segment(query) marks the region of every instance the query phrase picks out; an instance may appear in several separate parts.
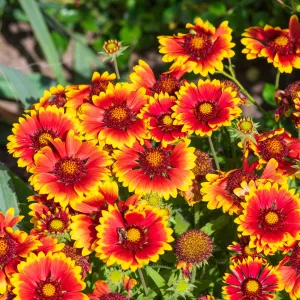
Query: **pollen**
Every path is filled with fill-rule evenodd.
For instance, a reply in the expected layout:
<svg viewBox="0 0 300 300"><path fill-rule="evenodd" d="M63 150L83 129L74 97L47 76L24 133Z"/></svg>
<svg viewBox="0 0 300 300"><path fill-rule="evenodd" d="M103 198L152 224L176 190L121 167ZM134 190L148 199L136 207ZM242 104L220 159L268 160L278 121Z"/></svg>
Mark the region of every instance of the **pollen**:
<svg viewBox="0 0 300 300"><path fill-rule="evenodd" d="M118 121L122 121L127 117L127 113L125 109L121 107L115 107L117 108L113 108L110 112L111 118L114 119Z"/></svg>
<svg viewBox="0 0 300 300"><path fill-rule="evenodd" d="M281 141L277 139L270 139L266 141L266 146L268 149L270 153L275 154L280 154L283 150L284 149L283 145Z"/></svg>
<svg viewBox="0 0 300 300"><path fill-rule="evenodd" d="M256 256L257 254L257 250L256 252L255 248L250 248L249 246L245 246L244 249L244 253L248 256Z"/></svg>
<svg viewBox="0 0 300 300"><path fill-rule="evenodd" d="M46 283L42 288L42 291L45 296L50 297L54 296L56 291L56 289L54 285L50 283Z"/></svg>
<svg viewBox="0 0 300 300"><path fill-rule="evenodd" d="M250 279L246 284L245 289L246 287L247 292L252 293L257 293L260 287L259 283L255 280L254 279Z"/></svg>
<svg viewBox="0 0 300 300"><path fill-rule="evenodd" d="M203 37L201 36L194 36L191 40L191 46L195 49L202 49L205 44L205 41Z"/></svg>
<svg viewBox="0 0 300 300"><path fill-rule="evenodd" d="M216 104L209 102L201 102L195 107L194 112L199 121L203 121L205 122L210 120L216 116L217 112L216 108Z"/></svg>
<svg viewBox="0 0 300 300"><path fill-rule="evenodd" d="M159 166L160 164L163 160L163 155L159 152L161 151L154 151L147 154L146 159L149 164L154 167Z"/></svg>
<svg viewBox="0 0 300 300"><path fill-rule="evenodd" d="M265 220L268 224L273 225L278 223L279 219L278 214L275 212L272 211L268 212L265 216Z"/></svg>
<svg viewBox="0 0 300 300"><path fill-rule="evenodd" d="M169 126L167 125L172 125L173 121L172 117L170 115L166 115L164 116L162 122L163 120L163 124Z"/></svg>
<svg viewBox="0 0 300 300"><path fill-rule="evenodd" d="M160 94L162 92L167 93L171 96L175 95L175 92L179 90L181 85L180 81L174 76L170 74L161 74L159 79L155 82L152 88L152 90L156 93Z"/></svg>
<svg viewBox="0 0 300 300"><path fill-rule="evenodd" d="M0 238L0 255L5 255L7 252L9 246L8 245L8 244L4 238Z"/></svg>
<svg viewBox="0 0 300 300"><path fill-rule="evenodd" d="M78 165L76 161L72 160L66 160L66 161L62 163L61 167L64 173L73 175L74 174L78 171Z"/></svg>
<svg viewBox="0 0 300 300"><path fill-rule="evenodd" d="M41 146L45 146L49 144L49 140L53 137L52 134L48 133L49 132L45 132L41 134L40 134L38 138L38 141Z"/></svg>
<svg viewBox="0 0 300 300"><path fill-rule="evenodd" d="M49 227L49 229L55 231L61 231L65 228L64 223L62 220L58 219L54 219L50 222Z"/></svg>
<svg viewBox="0 0 300 300"><path fill-rule="evenodd" d="M285 46L289 43L289 39L288 37L284 35L282 35L278 36L276 39L275 37L274 43L280 46Z"/></svg>
<svg viewBox="0 0 300 300"><path fill-rule="evenodd" d="M213 110L213 105L209 103L204 103L200 105L199 108L199 112L206 115L211 114L211 113Z"/></svg>
<svg viewBox="0 0 300 300"><path fill-rule="evenodd" d="M130 228L127 232L127 239L132 242L137 242L141 239L141 235L140 230L139 230L136 228Z"/></svg>

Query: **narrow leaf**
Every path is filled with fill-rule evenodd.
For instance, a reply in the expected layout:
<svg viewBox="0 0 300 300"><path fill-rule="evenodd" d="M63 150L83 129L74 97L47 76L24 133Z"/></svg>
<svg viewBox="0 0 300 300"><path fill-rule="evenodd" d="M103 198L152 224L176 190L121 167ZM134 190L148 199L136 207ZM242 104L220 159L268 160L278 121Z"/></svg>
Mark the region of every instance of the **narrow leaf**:
<svg viewBox="0 0 300 300"><path fill-rule="evenodd" d="M45 21L39 6L35 0L19 0L20 4L27 15L33 29L34 33L45 56L47 61L52 69L58 81L63 85L67 84L66 83L61 62L60 63L60 58L52 40L49 30L46 25Z"/></svg>
<svg viewBox="0 0 300 300"><path fill-rule="evenodd" d="M166 283L163 277L157 272L152 268L149 266L146 267L147 273L152 279L156 285L159 289L163 288L166 284Z"/></svg>

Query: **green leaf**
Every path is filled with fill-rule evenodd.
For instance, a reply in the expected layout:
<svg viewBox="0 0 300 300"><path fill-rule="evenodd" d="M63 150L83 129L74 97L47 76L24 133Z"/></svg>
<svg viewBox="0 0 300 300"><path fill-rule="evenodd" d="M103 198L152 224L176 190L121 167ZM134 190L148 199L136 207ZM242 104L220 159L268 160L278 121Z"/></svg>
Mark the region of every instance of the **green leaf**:
<svg viewBox="0 0 300 300"><path fill-rule="evenodd" d="M265 101L269 104L273 106L276 106L276 102L274 98L275 88L275 84L265 83L264 90L263 88L262 94Z"/></svg>
<svg viewBox="0 0 300 300"><path fill-rule="evenodd" d="M226 9L227 11L225 4L222 2L216 1L212 3L209 6L209 12L215 15L220 15L226 13Z"/></svg>
<svg viewBox="0 0 300 300"><path fill-rule="evenodd" d="M208 223L200 229L203 231L209 235L210 235L216 231L217 230L223 227L229 223L230 219L230 217L226 215L223 215L221 216L215 220L212 221Z"/></svg>
<svg viewBox="0 0 300 300"><path fill-rule="evenodd" d="M126 26L125 26L121 29L120 34L120 38L123 43L123 44L132 45L136 45L138 41L141 36L142 32L139 26L130 27Z"/></svg>
<svg viewBox="0 0 300 300"><path fill-rule="evenodd" d="M174 227L174 229L175 233L179 235L186 231L189 227L189 223L185 220L182 214L177 211L175 215L175 219L176 223Z"/></svg>
<svg viewBox="0 0 300 300"><path fill-rule="evenodd" d="M166 286L166 283L164 279L159 273L149 266L147 266L146 269L148 275L149 275L156 285L160 290L165 286Z"/></svg>
<svg viewBox="0 0 300 300"><path fill-rule="evenodd" d="M30 107L32 103L37 102L42 95L43 97L43 90L47 87L48 88L53 82L52 80L40 74L36 73L26 74L20 71L0 64L0 94L4 97L20 101L23 105L25 109Z"/></svg>
<svg viewBox="0 0 300 300"><path fill-rule="evenodd" d="M46 25L45 21L39 6L35 0L18 0L21 6L27 15L33 29L34 33L45 56L57 79L62 85L66 85L66 82L61 62L60 63L60 58L52 40L49 30Z"/></svg>

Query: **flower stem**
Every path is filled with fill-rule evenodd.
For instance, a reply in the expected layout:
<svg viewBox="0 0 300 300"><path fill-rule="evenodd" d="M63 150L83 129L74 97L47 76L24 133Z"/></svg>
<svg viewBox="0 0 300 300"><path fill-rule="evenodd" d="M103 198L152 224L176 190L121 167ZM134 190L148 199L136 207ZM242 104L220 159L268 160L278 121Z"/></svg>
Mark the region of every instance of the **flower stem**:
<svg viewBox="0 0 300 300"><path fill-rule="evenodd" d="M192 271L192 276L191 283L194 283L196 279L197 269L198 268L194 265L193 264Z"/></svg>
<svg viewBox="0 0 300 300"><path fill-rule="evenodd" d="M278 71L277 71L275 83L275 92L278 88L279 86L280 74L282 74Z"/></svg>
<svg viewBox="0 0 300 300"><path fill-rule="evenodd" d="M236 77L232 76L228 73L224 71L220 72L219 73L221 74L235 82L240 88L242 93L246 95L250 102L256 106L260 111L264 113L266 112L255 100L248 92L243 86L237 79Z"/></svg>
<svg viewBox="0 0 300 300"><path fill-rule="evenodd" d="M144 291L146 297L147 295L147 288L143 274L141 269L139 268L138 270L140 279L141 279L142 284Z"/></svg>
<svg viewBox="0 0 300 300"><path fill-rule="evenodd" d="M215 163L218 170L220 170L220 168L216 153L215 149L214 148L213 143L210 136L208 136L208 140L210 145L211 151L214 158Z"/></svg>
<svg viewBox="0 0 300 300"><path fill-rule="evenodd" d="M234 139L231 135L229 131L230 142L232 151L232 156L233 162L232 164L234 169L236 166L236 160L237 162L236 151L235 146Z"/></svg>
<svg viewBox="0 0 300 300"><path fill-rule="evenodd" d="M298 138L300 141L300 128L298 128Z"/></svg>
<svg viewBox="0 0 300 300"><path fill-rule="evenodd" d="M113 62L114 67L116 74L118 80L120 80L120 75L117 63L117 61L116 57L114 57Z"/></svg>

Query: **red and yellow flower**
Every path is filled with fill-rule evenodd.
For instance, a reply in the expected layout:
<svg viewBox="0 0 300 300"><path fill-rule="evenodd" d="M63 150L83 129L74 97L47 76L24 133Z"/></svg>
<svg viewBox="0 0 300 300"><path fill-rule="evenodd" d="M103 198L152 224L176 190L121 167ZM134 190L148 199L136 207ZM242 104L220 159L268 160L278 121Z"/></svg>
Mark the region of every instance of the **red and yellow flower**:
<svg viewBox="0 0 300 300"><path fill-rule="evenodd" d="M226 285L221 289L223 289L224 299L230 300L249 299L258 299L265 300L274 299L278 290L278 284L279 282L278 275L273 267L264 264L262 259L249 257L241 262L235 263L229 267L233 273L226 273L223 280Z"/></svg>
<svg viewBox="0 0 300 300"><path fill-rule="evenodd" d="M33 253L28 257L26 261L22 261L18 266L18 272L12 275L11 282L14 288L13 292L16 296L15 300L50 299L75 300L89 300L88 296L82 293L86 285L82 280L81 273L81 267L75 265L76 262L66 257L64 253L56 253L52 254L50 251L46 256L42 251L37 256Z"/></svg>
<svg viewBox="0 0 300 300"><path fill-rule="evenodd" d="M14 208L9 208L5 215L0 211L0 294L4 294L6 292L10 277L12 273L14 273L17 265L20 261L20 258L24 258L28 256L30 252L38 248L42 243L33 236L29 236L25 231L15 230L11 227L13 227L19 223L23 218L23 216L14 217Z"/></svg>
<svg viewBox="0 0 300 300"><path fill-rule="evenodd" d="M47 146L43 148L34 156L35 166L30 169L30 172L33 173L29 180L34 189L41 194L47 194L49 199L53 198L55 202L59 202L62 207L66 207L69 203L80 202L80 197L93 191L97 191L99 182L103 180L107 179L109 170L105 167L111 164L108 154L99 147L93 142L82 142L80 137L76 136L72 130L68 134L64 143L60 138L53 139L51 147Z"/></svg>
<svg viewBox="0 0 300 300"><path fill-rule="evenodd" d="M268 182L265 184L261 184L257 187L253 187L250 191L249 195L245 195L246 202L242 203L244 209L241 215L235 219L235 223L239 224L238 229L243 236L250 236L250 248L256 248L257 252L262 252L267 255L276 252L278 248L282 248L286 245L291 245L300 233L300 204L298 195L295 195L295 190L289 190L286 185L279 187L277 183Z"/></svg>
<svg viewBox="0 0 300 300"><path fill-rule="evenodd" d="M136 90L142 87L146 89L146 94L149 95L164 93L168 93L171 96L175 96L175 92L177 92L180 88L180 86L184 84L184 80L180 80L186 71L187 67L186 65L177 64L173 64L169 70L169 71L160 74L159 79L156 79L152 69L150 67L145 61L139 59L139 64L133 67L134 72L129 75L130 79L135 90Z"/></svg>
<svg viewBox="0 0 300 300"><path fill-rule="evenodd" d="M54 106L50 106L46 108L41 107L38 111L31 110L29 114L24 115L24 118L19 118L19 123L14 124L13 129L12 128L13 134L8 137L9 143L7 144L8 152L18 159L18 167L27 167L28 171L34 164L33 157L36 152L42 148L49 145L51 139L58 138L65 140L67 133L72 129L77 132L76 125L69 115L64 113L64 109Z"/></svg>
<svg viewBox="0 0 300 300"><path fill-rule="evenodd" d="M267 181L276 182L283 185L286 181L284 177L277 172L278 164L275 159L271 159L266 166L261 176L256 175L253 168L257 165L255 164L251 167L245 164L243 168L239 169L235 169L227 172L220 172L217 174L208 174L206 177L207 182L200 183L202 187L201 189L202 199L204 202L208 202L207 207L210 209L217 209L221 207L224 213L227 212L231 215L234 214L239 214L243 210L242 203L244 202L245 195L248 191L248 182L250 186L256 186L262 183L266 183Z"/></svg>
<svg viewBox="0 0 300 300"><path fill-rule="evenodd" d="M164 148L160 145L153 147L149 141L145 141L144 146L137 142L130 148L125 146L120 150L115 150L113 156L116 161L113 166L113 171L117 176L119 181L123 183L123 186L128 187L130 192L135 191L137 195L156 193L168 200L170 196L176 198L178 190L186 191L192 183L194 176L191 170L195 165L195 161L194 148L188 147L189 141L182 141L174 146L169 145L168 147Z"/></svg>
<svg viewBox="0 0 300 300"><path fill-rule="evenodd" d="M231 125L231 121L241 114L241 110L238 106L241 101L231 87L224 89L222 87L219 80L213 80L212 82L209 80L204 81L200 79L197 86L193 83L187 83L183 86L182 86L177 94L178 98L177 104L173 108L174 112L173 116L176 120L175 124L183 125L182 131L187 132L190 134L194 132L198 135L203 136L207 135L211 136L212 132L219 129L219 127Z"/></svg>
<svg viewBox="0 0 300 300"><path fill-rule="evenodd" d="M183 125L174 125L174 120L172 116L173 111L172 108L175 104L175 99L166 93L161 93L159 94L154 94L154 97L149 97L149 104L146 105L142 112L140 118L146 120L146 125L150 132L152 139L158 142L161 142L164 147L169 143L175 142L180 138L186 137L186 133L181 132Z"/></svg>
<svg viewBox="0 0 300 300"><path fill-rule="evenodd" d="M279 289L285 289L286 292L289 293L290 299L295 300L300 298L300 251L299 242L296 242L294 246L291 250L290 255L285 256L283 260L279 264L278 268L279 278Z"/></svg>
<svg viewBox="0 0 300 300"><path fill-rule="evenodd" d="M231 34L232 30L228 26L228 22L224 21L217 29L211 24L208 21L204 22L199 17L195 21L195 25L188 23L185 27L192 32L191 33L174 35L175 36L159 36L158 39L160 44L159 49L160 53L164 54L162 60L165 62L170 62L174 61L188 66L188 72L192 72L206 76L210 73L214 74L215 70L219 71L223 70L223 65L222 60L225 58L229 58L234 56L234 51L230 49L236 45L231 42L232 38Z"/></svg>
<svg viewBox="0 0 300 300"><path fill-rule="evenodd" d="M95 249L97 256L109 266L115 263L119 264L125 270L130 268L133 271L146 265L151 261L156 263L160 256L166 251L173 250L170 244L173 240L172 235L173 230L168 227L168 217L159 209L141 205L136 207L132 206L122 215L117 207L109 205L108 211L102 211L102 216L100 219L100 225L96 227L99 239L97 248Z"/></svg>
<svg viewBox="0 0 300 300"><path fill-rule="evenodd" d="M108 299L124 300L128 300L128 299L124 294L116 292L111 291L110 287L108 285L105 281L101 280L97 280L99 281L96 281L94 289L92 294L88 294L90 300Z"/></svg>
<svg viewBox="0 0 300 300"><path fill-rule="evenodd" d="M293 68L300 68L300 25L297 16L293 15L290 19L288 29L282 29L279 27L274 28L268 25L263 28L257 26L248 28L245 33L241 34L246 38L241 39L242 44L246 46L242 52L246 54L249 60L259 57L266 57L268 62L270 63L281 72L291 73Z"/></svg>
<svg viewBox="0 0 300 300"><path fill-rule="evenodd" d="M143 120L136 118L140 111L147 102L147 96L143 87L136 91L133 91L131 85L127 84L120 85L119 83L115 85L117 86L109 85L105 93L100 93L100 96L93 96L93 104L87 103L83 104L81 107L79 116L82 121L81 125L86 139L97 139L116 148L121 148L124 144L131 147L136 140L142 140L147 137L147 133L144 122Z"/></svg>
<svg viewBox="0 0 300 300"><path fill-rule="evenodd" d="M117 77L114 73L110 75L107 71L102 74L97 73L99 72L94 72L92 78L92 84L85 84L70 86L66 87L66 97L67 101L65 105L68 111L77 112L77 111L83 103L93 103L91 98L95 95L99 96L101 92L105 92L109 83L110 83Z"/></svg>
<svg viewBox="0 0 300 300"><path fill-rule="evenodd" d="M281 128L274 130L255 135L256 144L250 141L248 144L248 151L244 154L248 157L249 152L253 152L259 159L260 166L266 163L272 158L276 159L279 165L278 169L283 175L290 176L296 173L296 169L292 167L295 163L290 160L300 159L300 141L296 138L292 138L290 134L286 132L284 132L284 128Z"/></svg>

